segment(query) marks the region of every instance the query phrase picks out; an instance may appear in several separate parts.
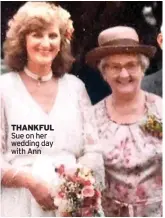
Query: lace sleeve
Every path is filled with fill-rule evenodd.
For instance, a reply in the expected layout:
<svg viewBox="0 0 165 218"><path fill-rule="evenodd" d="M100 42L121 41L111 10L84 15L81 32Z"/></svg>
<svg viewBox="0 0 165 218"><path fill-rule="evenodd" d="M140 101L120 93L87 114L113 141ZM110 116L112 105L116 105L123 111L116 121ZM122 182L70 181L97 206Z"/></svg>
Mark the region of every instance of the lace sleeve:
<svg viewBox="0 0 165 218"><path fill-rule="evenodd" d="M162 119L163 106L163 102L161 97L156 95L152 93L147 93L147 104L149 113L153 114L151 113L153 113L161 119Z"/></svg>
<svg viewBox="0 0 165 218"><path fill-rule="evenodd" d="M160 118L162 119L163 106L163 102L161 97L157 96L155 97L157 97L155 103L157 112Z"/></svg>
<svg viewBox="0 0 165 218"><path fill-rule="evenodd" d="M105 174L104 169L104 163L103 159L101 146L99 143L99 141L97 131L97 127L95 123L95 121L94 112L92 107L86 107L87 105L89 106L91 105L87 104L87 100L83 99L86 95L87 97L87 93L84 91L81 102L81 108L83 116L83 131L84 145L82 155L83 156L79 157L79 163L93 170L96 180L97 185L99 186L101 190L104 189L105 184L104 183Z"/></svg>
<svg viewBox="0 0 165 218"><path fill-rule="evenodd" d="M91 106L91 102L89 96L87 92L84 84L82 82L82 84L79 94L79 107L82 114L84 113L84 111L88 110Z"/></svg>
<svg viewBox="0 0 165 218"><path fill-rule="evenodd" d="M7 128L8 130L7 123L7 118L6 116L4 102L2 96L1 97L1 117L0 115L1 121L0 138L1 145L0 148L1 164L1 177L2 179L3 175L11 166L7 161L5 161L4 155L7 151Z"/></svg>

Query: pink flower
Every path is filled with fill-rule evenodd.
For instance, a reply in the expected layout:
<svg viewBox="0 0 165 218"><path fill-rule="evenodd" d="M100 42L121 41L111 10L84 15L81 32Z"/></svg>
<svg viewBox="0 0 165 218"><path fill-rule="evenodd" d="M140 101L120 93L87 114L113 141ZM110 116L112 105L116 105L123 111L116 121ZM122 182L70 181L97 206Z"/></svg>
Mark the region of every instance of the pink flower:
<svg viewBox="0 0 165 218"><path fill-rule="evenodd" d="M65 171L65 168L63 164L61 165L59 165L61 166L55 169L55 170L59 175L63 175Z"/></svg>
<svg viewBox="0 0 165 218"><path fill-rule="evenodd" d="M91 184L92 183L88 180L84 180L86 179L76 176L77 175L72 176L68 175L67 178L71 181L75 183L78 183L83 185L84 186L90 186Z"/></svg>
<svg viewBox="0 0 165 218"><path fill-rule="evenodd" d="M100 191L96 190L95 191L95 197L97 198L101 198L101 194Z"/></svg>
<svg viewBox="0 0 165 218"><path fill-rule="evenodd" d="M88 207L84 207L86 208L82 208L81 211L81 216L84 217L92 217L93 215L93 211L90 211L92 210Z"/></svg>
<svg viewBox="0 0 165 218"><path fill-rule="evenodd" d="M91 182L89 180L85 181L84 179L83 184L83 185L88 186L92 185L91 184Z"/></svg>
<svg viewBox="0 0 165 218"><path fill-rule="evenodd" d="M136 194L139 198L140 199L145 199L147 197L146 194L144 187L141 185L140 185L137 187Z"/></svg>
<svg viewBox="0 0 165 218"><path fill-rule="evenodd" d="M119 196L121 200L126 200L124 199L128 198L128 188L123 185L119 184L116 184L115 187L116 190L118 195Z"/></svg>
<svg viewBox="0 0 165 218"><path fill-rule="evenodd" d="M126 163L127 165L130 161L127 157L125 161Z"/></svg>
<svg viewBox="0 0 165 218"><path fill-rule="evenodd" d="M70 216L69 212L63 212L62 215L64 217L70 217Z"/></svg>
<svg viewBox="0 0 165 218"><path fill-rule="evenodd" d="M85 197L93 197L95 193L95 192L92 186L85 186L82 190L82 196Z"/></svg>
<svg viewBox="0 0 165 218"><path fill-rule="evenodd" d="M158 186L162 186L162 176L156 176L155 178L155 182Z"/></svg>
<svg viewBox="0 0 165 218"><path fill-rule="evenodd" d="M61 191L59 193L58 191L58 195L61 199L62 198L65 196L65 193Z"/></svg>

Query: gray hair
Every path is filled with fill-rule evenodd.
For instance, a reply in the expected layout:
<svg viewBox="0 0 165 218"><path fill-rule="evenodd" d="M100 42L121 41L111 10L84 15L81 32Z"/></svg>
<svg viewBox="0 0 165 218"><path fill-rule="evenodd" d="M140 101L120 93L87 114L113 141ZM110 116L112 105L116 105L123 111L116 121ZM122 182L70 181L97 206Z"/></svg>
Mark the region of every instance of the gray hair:
<svg viewBox="0 0 165 218"><path fill-rule="evenodd" d="M139 54L138 57L140 61L143 72L145 73L148 68L150 64L150 61L148 57L142 54Z"/></svg>

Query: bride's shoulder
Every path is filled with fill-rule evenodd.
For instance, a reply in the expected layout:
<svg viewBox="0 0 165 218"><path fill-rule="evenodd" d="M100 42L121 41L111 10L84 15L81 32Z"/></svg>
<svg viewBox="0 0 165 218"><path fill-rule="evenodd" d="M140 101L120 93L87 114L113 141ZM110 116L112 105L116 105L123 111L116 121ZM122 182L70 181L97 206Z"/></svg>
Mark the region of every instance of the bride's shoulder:
<svg viewBox="0 0 165 218"><path fill-rule="evenodd" d="M9 72L2 74L0 77L0 81L4 81L2 82L6 81L9 81L14 77L16 73L14 72Z"/></svg>
<svg viewBox="0 0 165 218"><path fill-rule="evenodd" d="M15 79L17 75L16 74L18 73L12 72L7 72L9 73L5 73L0 76L0 86L1 90L6 88L10 89L8 88L12 87L15 81Z"/></svg>
<svg viewBox="0 0 165 218"><path fill-rule="evenodd" d="M105 98L103 99L94 105L91 106L88 110L88 115L92 117L93 117L94 120L101 120L99 119L103 120L102 119L105 115L105 99L107 98Z"/></svg>
<svg viewBox="0 0 165 218"><path fill-rule="evenodd" d="M107 97L104 98L94 105L93 106L93 110L97 111L102 110L105 106L105 102Z"/></svg>
<svg viewBox="0 0 165 218"><path fill-rule="evenodd" d="M84 85L83 81L76 76L71 74L66 73L66 75L65 73L62 79L62 80L70 85L75 86L84 86Z"/></svg>

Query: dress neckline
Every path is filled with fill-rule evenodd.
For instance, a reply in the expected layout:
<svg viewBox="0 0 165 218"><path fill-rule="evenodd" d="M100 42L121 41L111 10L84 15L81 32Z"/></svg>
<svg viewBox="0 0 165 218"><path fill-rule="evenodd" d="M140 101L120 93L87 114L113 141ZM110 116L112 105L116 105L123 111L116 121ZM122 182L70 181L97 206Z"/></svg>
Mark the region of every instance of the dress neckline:
<svg viewBox="0 0 165 218"><path fill-rule="evenodd" d="M42 107L40 105L33 97L29 92L24 83L20 75L18 74L20 73L16 73L16 75L21 86L25 95L27 96L32 105L40 110L44 115L49 116L50 116L57 106L59 99L59 97L61 90L60 91L61 87L60 89L61 83L60 85L61 81L61 77L60 79L58 79L57 87L58 85L57 89L57 93L52 106L50 110L49 111L49 112L44 111Z"/></svg>
<svg viewBox="0 0 165 218"><path fill-rule="evenodd" d="M146 117L149 111L149 104L148 106L149 102L148 97L148 93L145 92L145 100L144 104L145 108L145 112L143 114L140 118L133 122L125 123L121 123L117 122L114 120L112 118L108 112L107 105L107 98L109 97L106 97L103 101L104 109L106 117L107 120L118 125L123 126L129 126L141 123L144 119L144 117Z"/></svg>

